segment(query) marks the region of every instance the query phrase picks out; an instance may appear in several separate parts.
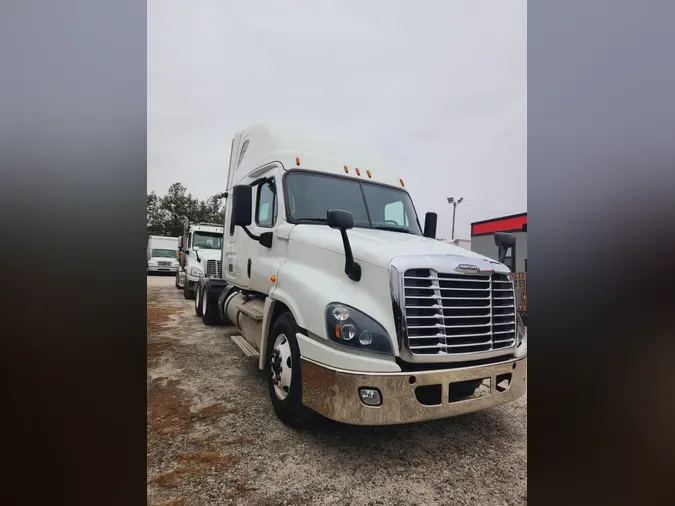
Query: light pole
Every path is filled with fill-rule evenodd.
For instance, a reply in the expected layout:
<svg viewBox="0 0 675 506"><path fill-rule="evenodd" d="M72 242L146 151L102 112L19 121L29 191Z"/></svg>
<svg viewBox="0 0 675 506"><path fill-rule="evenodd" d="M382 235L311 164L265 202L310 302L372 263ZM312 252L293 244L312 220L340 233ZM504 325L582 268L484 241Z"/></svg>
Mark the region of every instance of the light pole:
<svg viewBox="0 0 675 506"><path fill-rule="evenodd" d="M457 200L454 199L454 197L448 197L447 199L448 203L453 205L452 231L452 235L451 240L454 240L455 222L455 217L457 205L458 205L463 201L463 197L461 197Z"/></svg>

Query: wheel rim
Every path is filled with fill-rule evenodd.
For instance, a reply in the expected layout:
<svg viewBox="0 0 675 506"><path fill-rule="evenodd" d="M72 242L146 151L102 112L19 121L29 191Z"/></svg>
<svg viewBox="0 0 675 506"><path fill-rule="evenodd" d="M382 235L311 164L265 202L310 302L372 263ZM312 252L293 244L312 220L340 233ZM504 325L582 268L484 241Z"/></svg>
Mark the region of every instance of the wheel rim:
<svg viewBox="0 0 675 506"><path fill-rule="evenodd" d="M292 366L291 349L289 341L285 334L280 334L276 339L274 344L272 360L270 365L271 371L271 377L274 387L275 393L280 400L285 399L290 391L292 375Z"/></svg>
<svg viewBox="0 0 675 506"><path fill-rule="evenodd" d="M203 315L205 315L207 311L207 291L205 288L203 293L202 300L203 298L202 307L202 311Z"/></svg>
<svg viewBox="0 0 675 506"><path fill-rule="evenodd" d="M199 288L198 286L195 299L195 308L198 309L199 309L201 294Z"/></svg>

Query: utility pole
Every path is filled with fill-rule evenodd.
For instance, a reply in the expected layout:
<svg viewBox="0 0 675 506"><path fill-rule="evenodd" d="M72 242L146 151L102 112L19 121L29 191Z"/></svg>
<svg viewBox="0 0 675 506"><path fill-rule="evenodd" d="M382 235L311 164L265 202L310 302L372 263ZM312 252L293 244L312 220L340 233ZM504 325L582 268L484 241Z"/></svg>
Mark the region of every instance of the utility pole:
<svg viewBox="0 0 675 506"><path fill-rule="evenodd" d="M454 199L454 197L448 197L447 199L448 203L453 205L452 231L452 235L451 240L454 240L455 224L455 218L457 205L458 205L463 201L463 197L461 197L457 200Z"/></svg>

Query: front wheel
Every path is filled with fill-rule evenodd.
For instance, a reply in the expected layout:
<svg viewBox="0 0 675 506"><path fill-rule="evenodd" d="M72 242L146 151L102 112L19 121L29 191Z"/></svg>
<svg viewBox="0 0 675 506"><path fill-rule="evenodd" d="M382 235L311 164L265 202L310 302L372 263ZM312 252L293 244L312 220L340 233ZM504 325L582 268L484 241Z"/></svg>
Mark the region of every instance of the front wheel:
<svg viewBox="0 0 675 506"><path fill-rule="evenodd" d="M267 371L269 393L273 407L278 418L288 426L300 426L311 420L312 412L302 404L302 382L300 353L298 343L295 335L298 329L293 316L288 312L279 316L272 327L268 342L268 360Z"/></svg>
<svg viewBox="0 0 675 506"><path fill-rule="evenodd" d="M180 282L179 284L180 275L180 271L178 271L176 272L175 281L175 288L177 289L181 289Z"/></svg>

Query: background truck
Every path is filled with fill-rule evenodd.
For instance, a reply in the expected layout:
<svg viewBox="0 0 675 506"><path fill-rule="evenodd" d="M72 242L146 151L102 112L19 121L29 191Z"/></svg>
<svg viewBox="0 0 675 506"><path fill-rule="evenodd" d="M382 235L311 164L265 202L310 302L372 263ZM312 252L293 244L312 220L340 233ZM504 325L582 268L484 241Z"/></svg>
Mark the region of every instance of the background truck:
<svg viewBox="0 0 675 506"><path fill-rule="evenodd" d="M178 249L180 257L180 268L176 275L175 285L177 289L183 289L184 297L189 300L195 297L195 289L200 279L213 277L222 278L221 253L223 234L223 225L199 223L191 224L187 216L184 220L184 235L178 239ZM174 248L176 243L174 238Z"/></svg>
<svg viewBox="0 0 675 506"><path fill-rule="evenodd" d="M177 273L179 269L179 264L177 256L176 239L172 237L157 236L151 235L148 237L147 254L147 274L158 273Z"/></svg>
<svg viewBox="0 0 675 506"><path fill-rule="evenodd" d="M227 184L222 256L222 276L198 279L194 310L205 324L232 323L242 333L232 338L246 354L257 358L259 368L266 371L270 398L277 416L288 425L303 423L313 411L340 422L363 425L394 424L436 419L479 410L515 400L526 391L527 335L515 309L513 278L509 269L499 261L435 239L437 215L427 212L423 228L402 179L375 155L347 150L343 145L261 125L239 131L232 142ZM503 247L511 246L513 236L502 234Z"/></svg>

